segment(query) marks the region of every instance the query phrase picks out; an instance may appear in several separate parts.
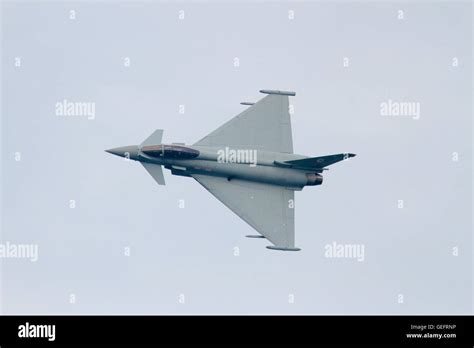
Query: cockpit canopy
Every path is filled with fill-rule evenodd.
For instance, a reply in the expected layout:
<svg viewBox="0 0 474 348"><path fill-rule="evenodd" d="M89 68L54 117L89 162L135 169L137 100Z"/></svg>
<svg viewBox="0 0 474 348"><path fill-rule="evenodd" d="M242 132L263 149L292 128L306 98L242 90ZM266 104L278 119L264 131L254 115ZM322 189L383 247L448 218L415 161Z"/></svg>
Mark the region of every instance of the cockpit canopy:
<svg viewBox="0 0 474 348"><path fill-rule="evenodd" d="M184 146L174 145L154 145L150 146L145 146L140 149L145 154L151 157L159 158L172 159L190 159L198 157L200 153L199 151Z"/></svg>

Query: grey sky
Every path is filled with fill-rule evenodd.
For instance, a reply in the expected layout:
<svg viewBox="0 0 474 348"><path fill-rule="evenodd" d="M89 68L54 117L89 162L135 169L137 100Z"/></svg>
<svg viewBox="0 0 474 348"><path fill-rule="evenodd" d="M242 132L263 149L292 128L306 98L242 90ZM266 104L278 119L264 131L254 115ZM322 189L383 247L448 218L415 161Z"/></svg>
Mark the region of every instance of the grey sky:
<svg viewBox="0 0 474 348"><path fill-rule="evenodd" d="M472 5L468 2L339 2L335 3L285 2L265 3L169 2L6 2L2 3L2 242L39 244L39 261L1 258L1 308L3 313L65 314L300 313L311 314L472 313ZM296 194L296 244L302 252L289 253L266 250L267 241L243 238L253 230L190 178L166 176L167 186L159 186L138 163L126 162L103 151L108 148L139 143L158 128L164 128L164 141L193 143L244 109L238 102L262 99L259 88L294 90L293 136L295 153L313 156L353 151L358 157L331 167L322 186L306 188ZM365 260L325 258L325 246L334 242L365 245ZM95 118L56 116L55 104L64 100L95 103ZM380 104L389 100L420 103L420 118L380 115ZM15 67L15 58L21 58L21 67ZM185 114L179 114L179 105L185 105ZM15 161L15 152L21 152L21 161ZM131 256L124 256L125 247L130 247ZM180 293L185 295L185 304L179 303ZM182 198L186 208L177 206ZM73 293L77 303L68 301ZM123 66L129 56L130 67ZM177 18L184 9L184 19ZM343 66L345 56L350 66Z"/></svg>

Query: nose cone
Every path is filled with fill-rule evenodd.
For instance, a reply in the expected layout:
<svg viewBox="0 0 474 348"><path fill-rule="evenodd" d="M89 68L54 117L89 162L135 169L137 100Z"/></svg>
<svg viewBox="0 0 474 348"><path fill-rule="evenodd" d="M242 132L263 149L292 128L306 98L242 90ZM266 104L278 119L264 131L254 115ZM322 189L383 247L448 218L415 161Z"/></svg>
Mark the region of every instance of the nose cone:
<svg viewBox="0 0 474 348"><path fill-rule="evenodd" d="M105 150L106 152L122 157L133 159L137 159L138 155L138 146L134 145L133 146L129 146L119 147L107 150Z"/></svg>

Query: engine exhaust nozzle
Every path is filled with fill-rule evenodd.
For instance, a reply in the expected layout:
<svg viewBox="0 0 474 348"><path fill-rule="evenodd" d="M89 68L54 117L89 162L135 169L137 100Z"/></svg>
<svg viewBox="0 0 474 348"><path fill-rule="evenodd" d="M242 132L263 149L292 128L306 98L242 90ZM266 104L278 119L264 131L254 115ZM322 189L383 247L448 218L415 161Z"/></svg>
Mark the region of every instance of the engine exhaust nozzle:
<svg viewBox="0 0 474 348"><path fill-rule="evenodd" d="M305 185L313 186L317 185L321 185L323 181L323 176L313 173L309 173L311 174L306 174L307 180L307 184Z"/></svg>

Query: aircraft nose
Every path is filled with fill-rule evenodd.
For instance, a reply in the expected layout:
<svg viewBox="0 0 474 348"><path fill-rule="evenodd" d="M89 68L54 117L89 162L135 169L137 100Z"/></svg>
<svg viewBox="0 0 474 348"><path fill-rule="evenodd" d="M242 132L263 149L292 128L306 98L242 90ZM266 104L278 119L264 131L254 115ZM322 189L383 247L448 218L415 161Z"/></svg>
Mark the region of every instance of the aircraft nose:
<svg viewBox="0 0 474 348"><path fill-rule="evenodd" d="M106 150L105 151L114 155L116 155L122 157L126 157L132 159L136 159L138 155L138 146L133 145L135 146L127 146L114 148Z"/></svg>

